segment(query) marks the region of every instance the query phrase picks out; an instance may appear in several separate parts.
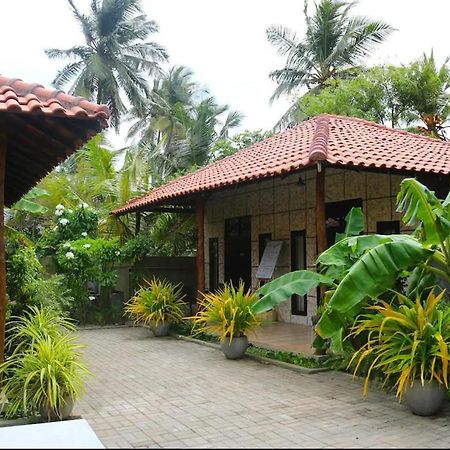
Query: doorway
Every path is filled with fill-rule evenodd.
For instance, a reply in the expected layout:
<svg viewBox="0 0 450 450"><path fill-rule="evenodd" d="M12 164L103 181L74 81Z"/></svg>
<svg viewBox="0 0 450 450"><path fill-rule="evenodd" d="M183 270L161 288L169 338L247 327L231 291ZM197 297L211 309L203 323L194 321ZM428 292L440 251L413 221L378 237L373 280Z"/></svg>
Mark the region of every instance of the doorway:
<svg viewBox="0 0 450 450"><path fill-rule="evenodd" d="M231 281L236 288L239 284L240 280L244 282L246 290L251 288L251 216L225 219L224 263L225 279L226 282Z"/></svg>

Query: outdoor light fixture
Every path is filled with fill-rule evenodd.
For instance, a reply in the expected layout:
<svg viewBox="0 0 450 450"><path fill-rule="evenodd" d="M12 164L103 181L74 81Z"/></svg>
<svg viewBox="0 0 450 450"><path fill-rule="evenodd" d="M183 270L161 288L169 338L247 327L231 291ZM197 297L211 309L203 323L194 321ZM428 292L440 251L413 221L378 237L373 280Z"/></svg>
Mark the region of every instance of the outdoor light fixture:
<svg viewBox="0 0 450 450"><path fill-rule="evenodd" d="M300 175L296 184L299 186L305 186L305 183L301 175Z"/></svg>

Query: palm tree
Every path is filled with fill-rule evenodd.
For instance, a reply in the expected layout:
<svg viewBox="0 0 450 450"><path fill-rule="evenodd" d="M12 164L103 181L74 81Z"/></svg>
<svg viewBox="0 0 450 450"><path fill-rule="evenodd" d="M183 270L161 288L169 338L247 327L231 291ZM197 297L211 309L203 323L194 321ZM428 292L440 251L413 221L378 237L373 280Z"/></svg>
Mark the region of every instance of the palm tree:
<svg viewBox="0 0 450 450"><path fill-rule="evenodd" d="M129 132L129 137L133 137L138 136L140 143L158 142L164 138L167 145L181 132L182 126L181 122L184 120L188 110L194 106L195 99L202 93L202 89L192 80L193 74L189 68L182 66L174 66L164 75L154 81L154 86L148 97L140 107L134 107L130 112L130 116L136 120Z"/></svg>
<svg viewBox="0 0 450 450"><path fill-rule="evenodd" d="M158 25L153 21L149 21L144 14L139 0L91 0L89 15L82 14L77 8L72 0L67 0L75 17L81 26L86 45L78 45L65 50L57 49L47 49L46 54L51 58L70 59L69 63L58 73L53 82L58 89L71 82L69 93L83 96L110 107L112 126L118 129L121 115L126 111L126 100L133 106L141 106L143 98L149 94L146 78L147 75L158 75L161 71L159 64L167 60L166 50L156 43L148 40L152 34L158 31Z"/></svg>
<svg viewBox="0 0 450 450"><path fill-rule="evenodd" d="M322 0L316 5L314 14L309 17L307 9L307 0L305 0L304 13L307 28L304 38L301 42L293 31L280 25L269 27L266 31L268 41L276 47L279 54L287 59L283 68L271 72L270 76L278 85L271 100L278 98L281 94L290 94L299 88L305 87L309 90L320 90L329 78L339 78L351 75L352 71L362 59L368 56L373 46L384 41L393 30L388 24L380 21L372 21L365 17L353 17L348 14L356 2L352 2L333 0ZM284 122L292 115L288 113Z"/></svg>

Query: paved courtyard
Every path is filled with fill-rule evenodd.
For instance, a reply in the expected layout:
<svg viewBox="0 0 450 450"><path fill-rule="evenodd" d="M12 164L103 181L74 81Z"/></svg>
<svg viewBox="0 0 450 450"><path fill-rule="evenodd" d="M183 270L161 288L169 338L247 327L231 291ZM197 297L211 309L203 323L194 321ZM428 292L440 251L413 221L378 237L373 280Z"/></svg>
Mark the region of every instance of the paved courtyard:
<svg viewBox="0 0 450 450"><path fill-rule="evenodd" d="M433 418L422 418L414 416L392 396L372 388L368 399L361 397L361 384L345 374L334 372L325 372L312 375L299 373L250 360L229 361L216 349L170 338L153 338L148 330L136 328L119 328L80 331L80 340L87 344L86 357L93 374L89 381L86 395L76 406L75 413L88 420L98 436L107 447L196 448L252 448L259 447L290 448L348 448L352 447L445 448L450 447L450 410L448 406L440 416Z"/></svg>

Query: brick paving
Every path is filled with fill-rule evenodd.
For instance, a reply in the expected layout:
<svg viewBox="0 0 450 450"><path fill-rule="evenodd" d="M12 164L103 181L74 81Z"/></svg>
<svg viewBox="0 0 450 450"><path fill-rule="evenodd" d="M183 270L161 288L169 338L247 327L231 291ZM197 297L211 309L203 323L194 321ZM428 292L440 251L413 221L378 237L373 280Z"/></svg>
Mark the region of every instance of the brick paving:
<svg viewBox="0 0 450 450"><path fill-rule="evenodd" d="M88 381L87 393L77 404L74 412L87 420L106 447L165 448L337 448L448 448L450 444L450 410L448 406L438 417L422 418L413 415L392 396L373 387L367 400L361 396L361 382L343 373L329 372L314 374L302 374L251 360L227 361L219 350L171 338L153 338L148 330L137 328L82 330L79 339L86 344L86 358L93 375Z"/></svg>

